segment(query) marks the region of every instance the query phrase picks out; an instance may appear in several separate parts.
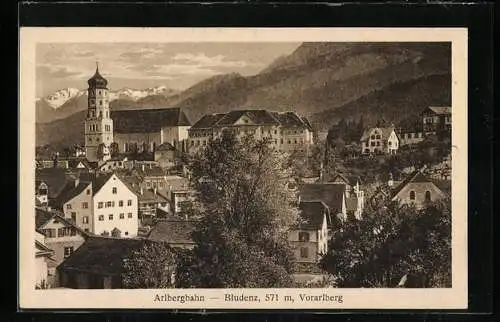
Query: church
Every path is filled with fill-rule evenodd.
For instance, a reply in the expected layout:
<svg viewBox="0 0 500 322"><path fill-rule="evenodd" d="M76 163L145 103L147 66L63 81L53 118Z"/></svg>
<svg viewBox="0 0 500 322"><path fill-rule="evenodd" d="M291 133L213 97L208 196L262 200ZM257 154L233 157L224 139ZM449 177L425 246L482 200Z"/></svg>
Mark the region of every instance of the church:
<svg viewBox="0 0 500 322"><path fill-rule="evenodd" d="M104 162L111 158L110 146L114 143L120 153L147 152L154 152L162 143L168 143L178 150L185 151L188 134L191 124L184 112L179 108L145 109L110 111L109 103L108 82L100 73L97 65L95 74L88 81L88 108L85 123L85 146L86 158L92 162Z"/></svg>

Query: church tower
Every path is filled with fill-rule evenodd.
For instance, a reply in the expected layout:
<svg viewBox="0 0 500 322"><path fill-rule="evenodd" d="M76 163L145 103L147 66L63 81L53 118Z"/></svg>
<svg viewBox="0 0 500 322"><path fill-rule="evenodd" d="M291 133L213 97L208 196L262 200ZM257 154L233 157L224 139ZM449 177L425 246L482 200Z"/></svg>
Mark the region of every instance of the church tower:
<svg viewBox="0 0 500 322"><path fill-rule="evenodd" d="M110 146L113 141L113 122L110 116L109 101L107 84L107 80L99 74L98 64L94 76L88 80L88 107L87 116L85 122L85 146L86 156L89 161L94 162L98 161L101 162L110 159Z"/></svg>

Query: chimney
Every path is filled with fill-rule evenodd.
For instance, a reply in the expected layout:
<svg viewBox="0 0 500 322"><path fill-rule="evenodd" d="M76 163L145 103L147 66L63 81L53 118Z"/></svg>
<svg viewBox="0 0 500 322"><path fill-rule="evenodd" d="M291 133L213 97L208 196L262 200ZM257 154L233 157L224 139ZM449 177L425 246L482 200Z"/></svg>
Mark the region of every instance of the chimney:
<svg viewBox="0 0 500 322"><path fill-rule="evenodd" d="M140 190L140 194L143 195L143 187L141 187Z"/></svg>

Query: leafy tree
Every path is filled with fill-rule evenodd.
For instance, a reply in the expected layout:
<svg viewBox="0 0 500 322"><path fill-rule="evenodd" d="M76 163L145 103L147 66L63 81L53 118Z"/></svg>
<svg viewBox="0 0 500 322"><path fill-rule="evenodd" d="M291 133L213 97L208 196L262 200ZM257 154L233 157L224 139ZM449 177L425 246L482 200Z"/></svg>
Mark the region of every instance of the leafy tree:
<svg viewBox="0 0 500 322"><path fill-rule="evenodd" d="M176 254L166 243L149 241L144 243L143 247L137 250L132 251L132 255L125 260L123 276L123 281L124 287L133 289L172 288L174 287L176 260Z"/></svg>
<svg viewBox="0 0 500 322"><path fill-rule="evenodd" d="M118 143L114 142L112 143L111 143L109 148L111 157L116 157L119 153L119 147Z"/></svg>
<svg viewBox="0 0 500 322"><path fill-rule="evenodd" d="M335 232L329 243L329 251L321 260L320 266L330 273L339 287L395 287L403 276L412 276L415 281L413 287L451 287L451 219L449 205L449 201L440 202L430 203L423 209L418 210L413 207L390 203L383 207L365 214L362 220L351 219L346 221L341 229Z"/></svg>
<svg viewBox="0 0 500 322"><path fill-rule="evenodd" d="M202 214L192 236L196 245L191 253L184 254L179 258L178 286L185 287L229 288L242 287L285 287L293 284L292 271L293 255L287 237L290 226L296 224L299 218L296 206L296 194L287 186L291 181L291 170L286 168L286 158L279 153L271 149L266 141L256 141L250 136L237 140L235 136L229 133L224 133L221 138L210 141L206 149L193 158L190 168L193 187L198 193L193 203L193 211Z"/></svg>

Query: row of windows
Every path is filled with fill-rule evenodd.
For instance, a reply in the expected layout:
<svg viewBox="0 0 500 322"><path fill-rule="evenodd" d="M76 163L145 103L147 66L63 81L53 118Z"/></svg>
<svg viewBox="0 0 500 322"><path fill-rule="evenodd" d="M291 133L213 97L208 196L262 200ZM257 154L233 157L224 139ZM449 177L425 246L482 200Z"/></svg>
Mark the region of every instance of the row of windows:
<svg viewBox="0 0 500 322"><path fill-rule="evenodd" d="M193 146L198 146L203 145L201 146L206 146L208 141L206 140L191 140L190 144L193 148ZM296 140L298 139L291 140L291 139L286 142L290 145L291 144L304 144L304 139ZM271 140L271 144L278 144L278 139L274 139L274 141ZM284 140L282 139L280 139L280 144L284 144Z"/></svg>
<svg viewBox="0 0 500 322"><path fill-rule="evenodd" d="M104 221L105 217L104 215L99 215L98 218L99 221ZM120 213L119 215L119 219L125 219L125 215L124 213ZM114 216L113 214L109 214L108 216L108 220L114 220ZM127 216L127 218L133 218L133 214L132 213L128 213Z"/></svg>
<svg viewBox="0 0 500 322"><path fill-rule="evenodd" d="M104 207L104 208L108 208L115 207L115 201L108 201L106 202L98 202L98 208L100 209ZM119 207L123 207L124 206L124 202L125 201L121 200L117 202ZM127 206L132 206L132 200L130 199L128 200L127 201ZM115 193L117 192L112 192Z"/></svg>
<svg viewBox="0 0 500 322"><path fill-rule="evenodd" d="M76 236L76 229L73 227L61 227L63 228L59 228L56 230L55 228L45 229L42 230L43 234L48 238L52 238L70 236Z"/></svg>
<svg viewBox="0 0 500 322"><path fill-rule="evenodd" d="M431 201L431 193L430 191L426 191L425 194L425 201ZM416 199L416 195L415 191L411 190L413 191L410 191L409 196L410 200L414 200L413 201Z"/></svg>

